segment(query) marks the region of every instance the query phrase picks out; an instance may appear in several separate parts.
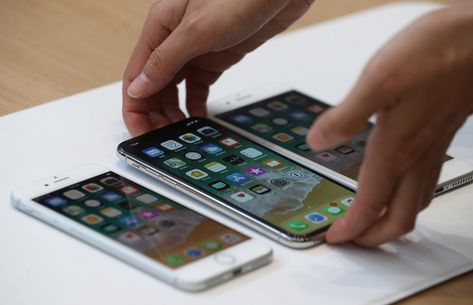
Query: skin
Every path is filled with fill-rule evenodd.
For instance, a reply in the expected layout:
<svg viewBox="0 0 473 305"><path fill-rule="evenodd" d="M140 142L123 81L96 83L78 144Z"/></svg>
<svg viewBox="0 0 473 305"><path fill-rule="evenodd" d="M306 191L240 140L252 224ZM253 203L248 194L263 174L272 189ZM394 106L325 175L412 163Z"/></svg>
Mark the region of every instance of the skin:
<svg viewBox="0 0 473 305"><path fill-rule="evenodd" d="M418 213L430 203L446 150L455 133L473 110L473 1L467 1L434 12L420 18L393 38L372 58L352 90L340 105L328 111L315 122L306 139L313 149L324 149L332 147L351 138L364 126L371 115L377 115L377 123L370 136L360 174L356 202L346 215L331 226L325 238L330 244L352 241L365 246L374 246L402 235L412 230ZM205 116L209 88L223 72L270 38L283 31L309 9L311 1L297 0L160 0L153 5L125 72L123 82L123 114L125 123L131 134L135 136L184 118L183 112L179 109L177 84L186 80L186 106L190 116Z"/></svg>

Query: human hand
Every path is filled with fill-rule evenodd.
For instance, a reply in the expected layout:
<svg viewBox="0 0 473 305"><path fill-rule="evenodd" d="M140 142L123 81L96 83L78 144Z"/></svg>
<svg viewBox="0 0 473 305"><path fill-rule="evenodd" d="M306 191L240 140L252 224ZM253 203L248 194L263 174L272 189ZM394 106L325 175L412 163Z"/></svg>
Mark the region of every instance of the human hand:
<svg viewBox="0 0 473 305"><path fill-rule="evenodd" d="M372 58L354 87L341 105L328 111L315 122L308 135L307 142L315 149L326 149L351 138L364 126L371 115L377 114L377 123L371 133L358 179L359 183L355 203L344 217L334 223L325 235L329 243L352 241L365 246L374 246L393 239L411 231L414 227L417 214L430 203L444 158L445 153L455 133L473 110L473 3L469 1L458 5L436 11L421 18L392 39Z"/></svg>
<svg viewBox="0 0 473 305"><path fill-rule="evenodd" d="M140 37L131 56L123 78L123 116L126 125L131 134L135 136L170 123L184 118L183 112L179 109L177 84L186 80L186 106L190 116L206 116L206 100L211 86L225 70L242 59L245 54L253 50L275 35L283 31L306 12L313 0L241 0L237 1L219 0L159 0L151 8Z"/></svg>

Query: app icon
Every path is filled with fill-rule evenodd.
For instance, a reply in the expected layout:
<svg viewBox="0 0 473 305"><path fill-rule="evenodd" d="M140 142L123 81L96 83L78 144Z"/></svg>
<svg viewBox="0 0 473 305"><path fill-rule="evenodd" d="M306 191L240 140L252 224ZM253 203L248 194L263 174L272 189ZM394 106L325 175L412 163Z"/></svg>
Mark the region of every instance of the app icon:
<svg viewBox="0 0 473 305"><path fill-rule="evenodd" d="M243 124L250 124L252 121L252 119L248 116L240 114L236 114L236 115L231 116L231 119L236 122Z"/></svg>
<svg viewBox="0 0 473 305"><path fill-rule="evenodd" d="M219 236L219 239L228 244L234 244L240 241L241 239L240 237L232 233L226 233Z"/></svg>
<svg viewBox="0 0 473 305"><path fill-rule="evenodd" d="M259 107L255 108L254 108L250 110L249 109L249 113L255 116L260 117L264 117L269 115L270 113L269 111L263 108Z"/></svg>
<svg viewBox="0 0 473 305"><path fill-rule="evenodd" d="M153 227L146 225L140 228L136 231L140 234L149 236L154 234L158 232L159 230Z"/></svg>
<svg viewBox="0 0 473 305"><path fill-rule="evenodd" d="M271 137L281 142L286 142L290 141L294 139L295 138L286 133L278 133L276 134L275 134Z"/></svg>
<svg viewBox="0 0 473 305"><path fill-rule="evenodd" d="M241 142L233 138L229 137L226 137L220 140L219 139L219 143L225 146L230 147L234 147L239 145L240 143Z"/></svg>
<svg viewBox="0 0 473 305"><path fill-rule="evenodd" d="M343 146L340 146L336 148L335 147L335 151L339 152L339 153L347 155L348 154L350 154L354 152L354 151L355 150L350 147L345 145L341 145Z"/></svg>
<svg viewBox="0 0 473 305"><path fill-rule="evenodd" d="M116 217L122 214L123 213L119 210L112 207L107 207L105 208L100 210L100 213L105 216L111 218Z"/></svg>
<svg viewBox="0 0 473 305"><path fill-rule="evenodd" d="M84 211L83 209L78 206L74 205L71 205L63 209L64 213L65 213L71 216L77 216L83 213Z"/></svg>
<svg viewBox="0 0 473 305"><path fill-rule="evenodd" d="M274 159L271 159L264 161L263 164L268 167L275 169L279 168L285 165L284 164L284 163Z"/></svg>
<svg viewBox="0 0 473 305"><path fill-rule="evenodd" d="M118 221L122 224L128 227L132 227L138 225L140 223L138 219L132 216L127 216L122 218Z"/></svg>
<svg viewBox="0 0 473 305"><path fill-rule="evenodd" d="M240 157L236 155L231 155L224 157L223 160L228 163L232 165L237 165L244 162L245 160Z"/></svg>
<svg viewBox="0 0 473 305"><path fill-rule="evenodd" d="M143 150L142 152L150 157L154 158L164 154L164 151L153 146L154 147L149 147Z"/></svg>
<svg viewBox="0 0 473 305"><path fill-rule="evenodd" d="M297 220L289 222L287 226L292 229L296 231L303 231L307 229L309 227L307 223L306 223L302 221Z"/></svg>
<svg viewBox="0 0 473 305"><path fill-rule="evenodd" d="M196 152L189 152L185 154L185 156L187 159L195 161L201 159L202 157L202 155L200 153Z"/></svg>
<svg viewBox="0 0 473 305"><path fill-rule="evenodd" d="M298 144L297 143L296 148L302 151L310 151L310 147L305 143L300 143L302 144Z"/></svg>
<svg viewBox="0 0 473 305"><path fill-rule="evenodd" d="M287 185L288 182L285 180L281 178L276 178L269 180L269 184L270 183L273 185L280 187Z"/></svg>
<svg viewBox="0 0 473 305"><path fill-rule="evenodd" d="M349 197L347 198L346 198L340 201L342 204L348 207L352 206L354 202L354 198L353 197Z"/></svg>
<svg viewBox="0 0 473 305"><path fill-rule="evenodd" d="M197 169L193 169L193 170L186 172L186 175L194 179L199 180L204 178L208 176L208 174L201 170Z"/></svg>
<svg viewBox="0 0 473 305"><path fill-rule="evenodd" d="M312 105L311 105L307 107L307 109L309 112L316 113L320 113L324 111L325 109L325 108L319 105L314 105L316 104Z"/></svg>
<svg viewBox="0 0 473 305"><path fill-rule="evenodd" d="M170 212L174 210L175 210L175 206L174 206L170 204L165 202L161 202L154 206L154 208L163 212Z"/></svg>
<svg viewBox="0 0 473 305"><path fill-rule="evenodd" d="M101 225L101 229L107 233L110 234L115 233L119 231L120 231L120 227L114 224L106 224L102 226Z"/></svg>
<svg viewBox="0 0 473 305"><path fill-rule="evenodd" d="M337 157L331 153L329 152L323 152L316 154L316 157L321 160L326 161L326 162L335 160Z"/></svg>
<svg viewBox="0 0 473 305"><path fill-rule="evenodd" d="M184 252L187 257L193 258L197 258L202 257L204 253L199 249L195 247L191 247L193 248L187 248Z"/></svg>
<svg viewBox="0 0 473 305"><path fill-rule="evenodd" d="M185 263L185 261L183 257L178 255L170 255L166 257L165 260L169 265L173 265L176 266L181 265Z"/></svg>
<svg viewBox="0 0 473 305"><path fill-rule="evenodd" d="M91 193L95 193L103 190L104 188L101 186L95 183L89 183L87 184L82 186L82 190L83 189Z"/></svg>
<svg viewBox="0 0 473 305"><path fill-rule="evenodd" d="M100 206L102 205L100 201L93 199L89 199L84 201L84 205L91 208L95 208Z"/></svg>
<svg viewBox="0 0 473 305"><path fill-rule="evenodd" d="M204 167L213 172L219 172L225 170L227 167L220 163L216 162L211 162L206 164L205 163Z"/></svg>
<svg viewBox="0 0 473 305"><path fill-rule="evenodd" d="M170 228L175 226L176 224L176 222L172 220L159 220L161 221L156 221L155 223L162 228Z"/></svg>
<svg viewBox="0 0 473 305"><path fill-rule="evenodd" d="M266 170L256 165L245 169L244 171L249 174L256 177L260 176L266 173Z"/></svg>
<svg viewBox="0 0 473 305"><path fill-rule="evenodd" d="M289 117L290 116L293 118L297 120L301 120L305 119L309 117L305 112L299 111L293 111L289 113Z"/></svg>
<svg viewBox="0 0 473 305"><path fill-rule="evenodd" d="M137 200L145 204L151 204L156 202L158 198L150 194L146 194L146 193L136 197Z"/></svg>
<svg viewBox="0 0 473 305"><path fill-rule="evenodd" d="M239 185L243 184L249 181L249 180L247 177L240 173L233 173L225 177L232 182Z"/></svg>
<svg viewBox="0 0 473 305"><path fill-rule="evenodd" d="M220 147L216 145L212 144L208 144L200 147L201 150L206 152L210 154L216 154L224 150Z"/></svg>
<svg viewBox="0 0 473 305"><path fill-rule="evenodd" d="M104 219L99 216L94 214L89 214L81 218L82 221L90 225L94 225L102 222L103 220Z"/></svg>
<svg viewBox="0 0 473 305"><path fill-rule="evenodd" d="M159 213L155 211L148 209L143 209L138 212L138 215L141 219L146 220L151 220L159 216Z"/></svg>
<svg viewBox="0 0 473 305"><path fill-rule="evenodd" d="M304 176L303 172L299 171L293 171L289 173L288 176L294 179L300 179L304 178Z"/></svg>
<svg viewBox="0 0 473 305"><path fill-rule="evenodd" d="M261 133L265 133L271 131L272 129L273 128L268 125L263 123L257 123L259 124L252 125L251 128L256 131Z"/></svg>
<svg viewBox="0 0 473 305"><path fill-rule="evenodd" d="M204 241L202 244L203 248L210 251L214 251L222 249L224 247L223 244L222 244L218 242L213 240L208 240L210 241Z"/></svg>
<svg viewBox="0 0 473 305"><path fill-rule="evenodd" d="M300 126L298 126L291 129L291 131L295 134L302 136L306 136L308 132L308 129L304 127Z"/></svg>
<svg viewBox="0 0 473 305"><path fill-rule="evenodd" d="M201 140L202 139L198 136L192 133L186 133L186 134L179 136L179 140L180 139L185 142L190 143L194 143Z"/></svg>
<svg viewBox="0 0 473 305"><path fill-rule="evenodd" d="M72 200L76 200L81 198L85 196L85 194L80 191L73 189L68 191L67 191L63 193L64 196Z"/></svg>
<svg viewBox="0 0 473 305"><path fill-rule="evenodd" d="M133 195L138 193L139 191L139 189L133 186L129 185L125 185L121 187L118 190L123 193L127 195Z"/></svg>
<svg viewBox="0 0 473 305"><path fill-rule="evenodd" d="M276 111L282 111L288 108L289 107L285 104L279 101L274 101L267 104L268 109L269 108Z"/></svg>
<svg viewBox="0 0 473 305"><path fill-rule="evenodd" d="M176 150L184 146L178 142L174 140L167 140L169 141L162 142L161 145L162 146L167 149L170 150Z"/></svg>
<svg viewBox="0 0 473 305"><path fill-rule="evenodd" d="M133 232L128 231L119 235L119 240L120 240L127 243L134 243L140 240L141 239L140 236Z"/></svg>
<svg viewBox="0 0 473 305"><path fill-rule="evenodd" d="M250 187L250 190L259 195L265 194L270 192L272 190L267 187L262 185L255 185L257 186Z"/></svg>
<svg viewBox="0 0 473 305"><path fill-rule="evenodd" d="M324 222L328 219L325 215L315 212L313 212L306 215L305 218L306 219L311 222L314 223L320 223Z"/></svg>
<svg viewBox="0 0 473 305"><path fill-rule="evenodd" d="M280 125L281 126L286 125L288 124L288 120L284 118L275 118L271 121L276 125Z"/></svg>
<svg viewBox="0 0 473 305"><path fill-rule="evenodd" d="M209 126L207 126L197 129L197 132L203 135L209 137L218 134L219 132L215 129Z"/></svg>
<svg viewBox="0 0 473 305"><path fill-rule="evenodd" d="M305 105L306 103L306 99L303 97L299 95L290 95L286 97L285 96L285 100L290 103L296 105Z"/></svg>
<svg viewBox="0 0 473 305"><path fill-rule="evenodd" d="M256 158L262 155L263 153L260 151L256 149L252 148L248 148L241 151L239 152L242 154L250 158Z"/></svg>
<svg viewBox="0 0 473 305"><path fill-rule="evenodd" d="M174 169L180 168L186 165L186 162L185 162L178 158L171 158L166 160L165 159L164 163L172 168L176 168Z"/></svg>
<svg viewBox="0 0 473 305"><path fill-rule="evenodd" d="M240 192L235 193L230 196L233 199L239 202L244 203L249 201L253 199L254 197L244 192L240 191Z"/></svg>
<svg viewBox="0 0 473 305"><path fill-rule="evenodd" d="M64 199L58 196L51 196L53 197L46 198L45 201L48 204L54 207L58 207L63 205L67 203L68 202Z"/></svg>
<svg viewBox="0 0 473 305"><path fill-rule="evenodd" d="M107 201L110 202L114 202L122 200L123 198L122 196L114 192L110 192L112 191L108 192L107 192L100 194L100 198L101 197Z"/></svg>
<svg viewBox="0 0 473 305"><path fill-rule="evenodd" d="M99 181L106 185L114 187L118 187L124 184L118 179L113 177L107 177L102 179Z"/></svg>
<svg viewBox="0 0 473 305"><path fill-rule="evenodd" d="M339 215L345 212L345 209L336 205L328 205L324 207L324 210L328 213L332 215Z"/></svg>
<svg viewBox="0 0 473 305"><path fill-rule="evenodd" d="M229 187L229 185L221 181L215 181L217 182L210 183L209 186L215 189L220 191L225 189Z"/></svg>

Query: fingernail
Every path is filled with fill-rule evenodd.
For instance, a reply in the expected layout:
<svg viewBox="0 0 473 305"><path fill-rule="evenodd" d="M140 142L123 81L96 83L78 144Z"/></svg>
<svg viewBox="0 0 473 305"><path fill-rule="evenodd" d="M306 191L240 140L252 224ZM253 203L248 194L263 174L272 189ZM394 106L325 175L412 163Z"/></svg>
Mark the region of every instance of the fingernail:
<svg viewBox="0 0 473 305"><path fill-rule="evenodd" d="M316 150L320 149L324 149L331 146L331 143L329 139L325 133L319 128L313 128L309 134L308 133L308 138L307 140L311 147Z"/></svg>
<svg viewBox="0 0 473 305"><path fill-rule="evenodd" d="M127 94L131 97L134 98L138 98L142 96L150 86L150 80L142 71L133 81L129 86L127 90Z"/></svg>

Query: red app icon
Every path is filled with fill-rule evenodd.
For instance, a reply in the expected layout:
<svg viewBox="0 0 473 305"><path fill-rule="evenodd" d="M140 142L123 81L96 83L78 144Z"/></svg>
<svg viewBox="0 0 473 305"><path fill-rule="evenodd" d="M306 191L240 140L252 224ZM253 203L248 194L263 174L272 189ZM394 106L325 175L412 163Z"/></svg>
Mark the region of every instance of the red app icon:
<svg viewBox="0 0 473 305"><path fill-rule="evenodd" d="M120 187L118 190L123 193L127 195L132 195L137 193L140 191L135 187L130 185L127 185Z"/></svg>

